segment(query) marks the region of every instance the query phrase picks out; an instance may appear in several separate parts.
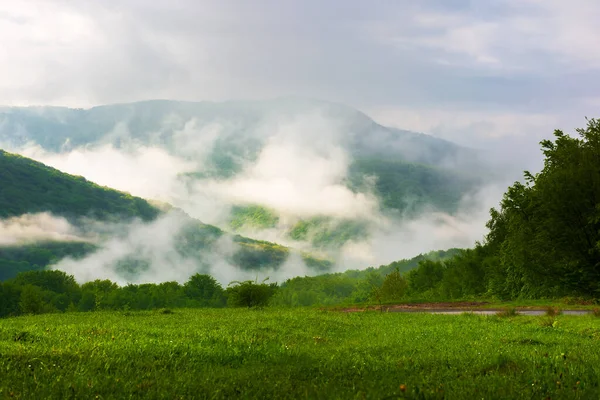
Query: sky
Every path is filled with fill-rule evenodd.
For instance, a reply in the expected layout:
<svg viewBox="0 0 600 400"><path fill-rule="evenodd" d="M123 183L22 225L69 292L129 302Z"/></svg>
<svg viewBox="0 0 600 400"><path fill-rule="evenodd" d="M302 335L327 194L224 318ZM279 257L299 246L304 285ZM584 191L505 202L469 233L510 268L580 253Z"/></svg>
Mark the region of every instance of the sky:
<svg viewBox="0 0 600 400"><path fill-rule="evenodd" d="M61 105L80 107L157 98L195 100L260 99L294 95L339 102L356 107L383 124L428 133L463 144L501 148L515 154L537 149L537 142L557 128L570 132L586 124L584 117L596 117L600 101L600 2L594 0L495 0L484 1L438 0L413 1L305 0L206 1L198 0L91 0L83 1L53 0L0 0L0 102L4 105Z"/></svg>

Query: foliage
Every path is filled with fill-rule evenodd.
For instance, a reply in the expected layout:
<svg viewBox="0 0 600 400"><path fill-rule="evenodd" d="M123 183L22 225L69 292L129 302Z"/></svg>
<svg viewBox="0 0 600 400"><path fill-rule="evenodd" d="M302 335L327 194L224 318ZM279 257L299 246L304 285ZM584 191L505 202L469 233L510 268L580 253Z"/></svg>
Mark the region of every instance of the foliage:
<svg viewBox="0 0 600 400"><path fill-rule="evenodd" d="M371 301L394 301L400 298L400 293L409 293L410 281L401 275L418 267L424 260L444 260L458 253L459 249L451 249L447 251L433 252L415 257L408 260L401 260L393 262L388 265L382 265L377 268L370 267L363 270L349 270L342 273L328 273L315 276L297 277L289 279L282 283L273 300L274 305L286 306L337 305L363 303ZM381 290L386 278L388 282L384 291Z"/></svg>
<svg viewBox="0 0 600 400"><path fill-rule="evenodd" d="M383 301L392 302L401 300L405 295L408 286L408 282L406 278L401 275L401 274L398 268L397 270L390 273L386 276L382 284L381 289L381 294Z"/></svg>
<svg viewBox="0 0 600 400"><path fill-rule="evenodd" d="M235 281L231 283L227 289L228 304L234 307L246 307L250 308L257 307L263 307L267 305L277 289L277 284L269 284L265 283L268 278L261 282L248 280L246 281Z"/></svg>
<svg viewBox="0 0 600 400"><path fill-rule="evenodd" d="M231 213L230 226L234 231L246 227L262 229L274 228L278 224L279 218L274 211L268 209L257 205L253 205L251 206L236 206L232 208Z"/></svg>
<svg viewBox="0 0 600 400"><path fill-rule="evenodd" d="M600 121L591 119L586 129L578 129L579 138L569 136L558 130L554 132L555 141L545 140L541 142L545 159L544 168L536 175L525 172L525 184L518 182L509 188L502 201L500 210L493 210L489 226L488 245L494 252L497 278L504 284L504 294L511 297L529 297L571 295L597 296L600 292L600 212Z"/></svg>
<svg viewBox="0 0 600 400"><path fill-rule="evenodd" d="M183 285L176 282L165 282L157 284L145 284L120 286L109 280L96 280L79 285L72 277L61 271L47 270L21 273L14 279L0 283L0 317L32 313L36 314L40 313L74 311L127 310L142 310L184 307L224 307L227 300L227 294L220 284L210 275L195 274Z"/></svg>
<svg viewBox="0 0 600 400"><path fill-rule="evenodd" d="M43 296L43 292L41 288L30 284L27 284L21 288L20 300L19 303L20 311L24 314L40 314L47 310L50 310L49 304L45 302Z"/></svg>
<svg viewBox="0 0 600 400"><path fill-rule="evenodd" d="M555 130L555 141L545 140L540 143L545 157L544 169L535 175L525 171L525 183L517 182L507 189L499 209L492 209L488 224L489 232L483 244L478 244L472 249L462 251L453 258L442 261L424 261L407 275L409 283L409 294L428 298L449 299L471 298L484 296L504 299L580 297L585 298L598 298L600 293L600 187L600 121L591 119L586 128L577 130L579 137L572 137Z"/></svg>
<svg viewBox="0 0 600 400"><path fill-rule="evenodd" d="M459 172L427 165L405 162L397 159L373 158L358 158L351 164L349 172L349 185L356 190L361 189L368 189L373 182L365 177L375 177L374 182L374 189L381 201L383 208L399 211L402 215L408 215L420 212L425 207L432 207L451 213L456 211L460 201L465 193L475 188L479 181Z"/></svg>
<svg viewBox="0 0 600 400"><path fill-rule="evenodd" d="M340 247L350 240L360 240L366 238L368 234L366 223L361 221L348 219L335 219L330 217L320 216L298 221L289 232L289 237L297 241L309 241L313 247L318 249L329 248L336 248Z"/></svg>
<svg viewBox="0 0 600 400"><path fill-rule="evenodd" d="M209 275L195 274L185 283L183 288L184 292L187 297L196 301L200 306L215 307L223 306L225 303L225 294L222 287L214 278Z"/></svg>
<svg viewBox="0 0 600 400"><path fill-rule="evenodd" d="M556 327L539 326L544 317L501 318L466 315L429 315L417 313L343 313L312 310L276 310L221 309L217 310L176 310L171 314L156 312L120 312L49 314L3 320L0 330L0 371L0 398L215 398L295 399L299 398L382 399L390 398L443 399L503 398L518 399L595 399L600 397L598 378L600 371L600 320L590 317L558 316Z"/></svg>

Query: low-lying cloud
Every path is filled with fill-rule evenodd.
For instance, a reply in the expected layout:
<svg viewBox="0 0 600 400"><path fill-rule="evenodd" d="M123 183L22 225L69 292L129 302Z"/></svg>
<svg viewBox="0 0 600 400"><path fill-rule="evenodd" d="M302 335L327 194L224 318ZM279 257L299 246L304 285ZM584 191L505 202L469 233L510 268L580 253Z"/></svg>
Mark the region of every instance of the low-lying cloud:
<svg viewBox="0 0 600 400"><path fill-rule="evenodd" d="M0 246L6 246L26 244L45 241L89 241L89 238L83 237L77 228L71 225L66 219L54 216L49 213L33 213L0 220Z"/></svg>

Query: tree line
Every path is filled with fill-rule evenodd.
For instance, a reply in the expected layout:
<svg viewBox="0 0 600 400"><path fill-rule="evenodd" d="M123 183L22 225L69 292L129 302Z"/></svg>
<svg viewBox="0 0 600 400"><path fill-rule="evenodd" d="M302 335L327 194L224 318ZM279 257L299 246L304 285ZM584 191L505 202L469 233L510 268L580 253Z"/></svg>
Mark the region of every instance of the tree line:
<svg viewBox="0 0 600 400"><path fill-rule="evenodd" d="M211 275L195 274L183 285L176 282L165 282L157 284L145 284L120 286L109 280L100 280L79 284L75 281L74 277L58 270L46 270L44 271L29 271L21 273L14 279L0 283L0 317L57 312L64 312L108 310L143 310L163 308L175 308L188 307L192 308L209 307L254 307L266 305L277 289L277 285L264 282L244 281L232 283L225 289Z"/></svg>
<svg viewBox="0 0 600 400"><path fill-rule="evenodd" d="M81 284L77 283L73 276L57 270L38 270L19 273L15 278L0 283L0 317L53 312L111 310L144 310L166 308L237 307L290 306L306 306L352 304L370 301L394 301L402 298L411 287L403 273L415 267L424 260L437 260L458 253L458 248L447 251L438 251L374 268L363 270L350 270L343 273L333 273L310 277L299 277L290 279L280 284L263 281L235 281L224 287L210 275L195 274L185 283L172 282L120 285L108 280L97 280Z"/></svg>

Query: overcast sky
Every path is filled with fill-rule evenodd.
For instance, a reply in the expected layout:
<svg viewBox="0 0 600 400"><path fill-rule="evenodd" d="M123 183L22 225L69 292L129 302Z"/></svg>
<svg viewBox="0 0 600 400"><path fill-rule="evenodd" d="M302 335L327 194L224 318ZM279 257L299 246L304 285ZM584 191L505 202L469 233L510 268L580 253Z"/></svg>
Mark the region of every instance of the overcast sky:
<svg viewBox="0 0 600 400"><path fill-rule="evenodd" d="M507 146L535 142L558 127L568 131L585 124L584 117L600 116L600 0L432 0L428 1L298 0L293 1L107 0L70 1L66 0L0 0L0 105L50 104L82 107L155 98L196 100L257 99L291 95L306 96L340 102L359 108L384 124L430 133L460 142L491 143Z"/></svg>

